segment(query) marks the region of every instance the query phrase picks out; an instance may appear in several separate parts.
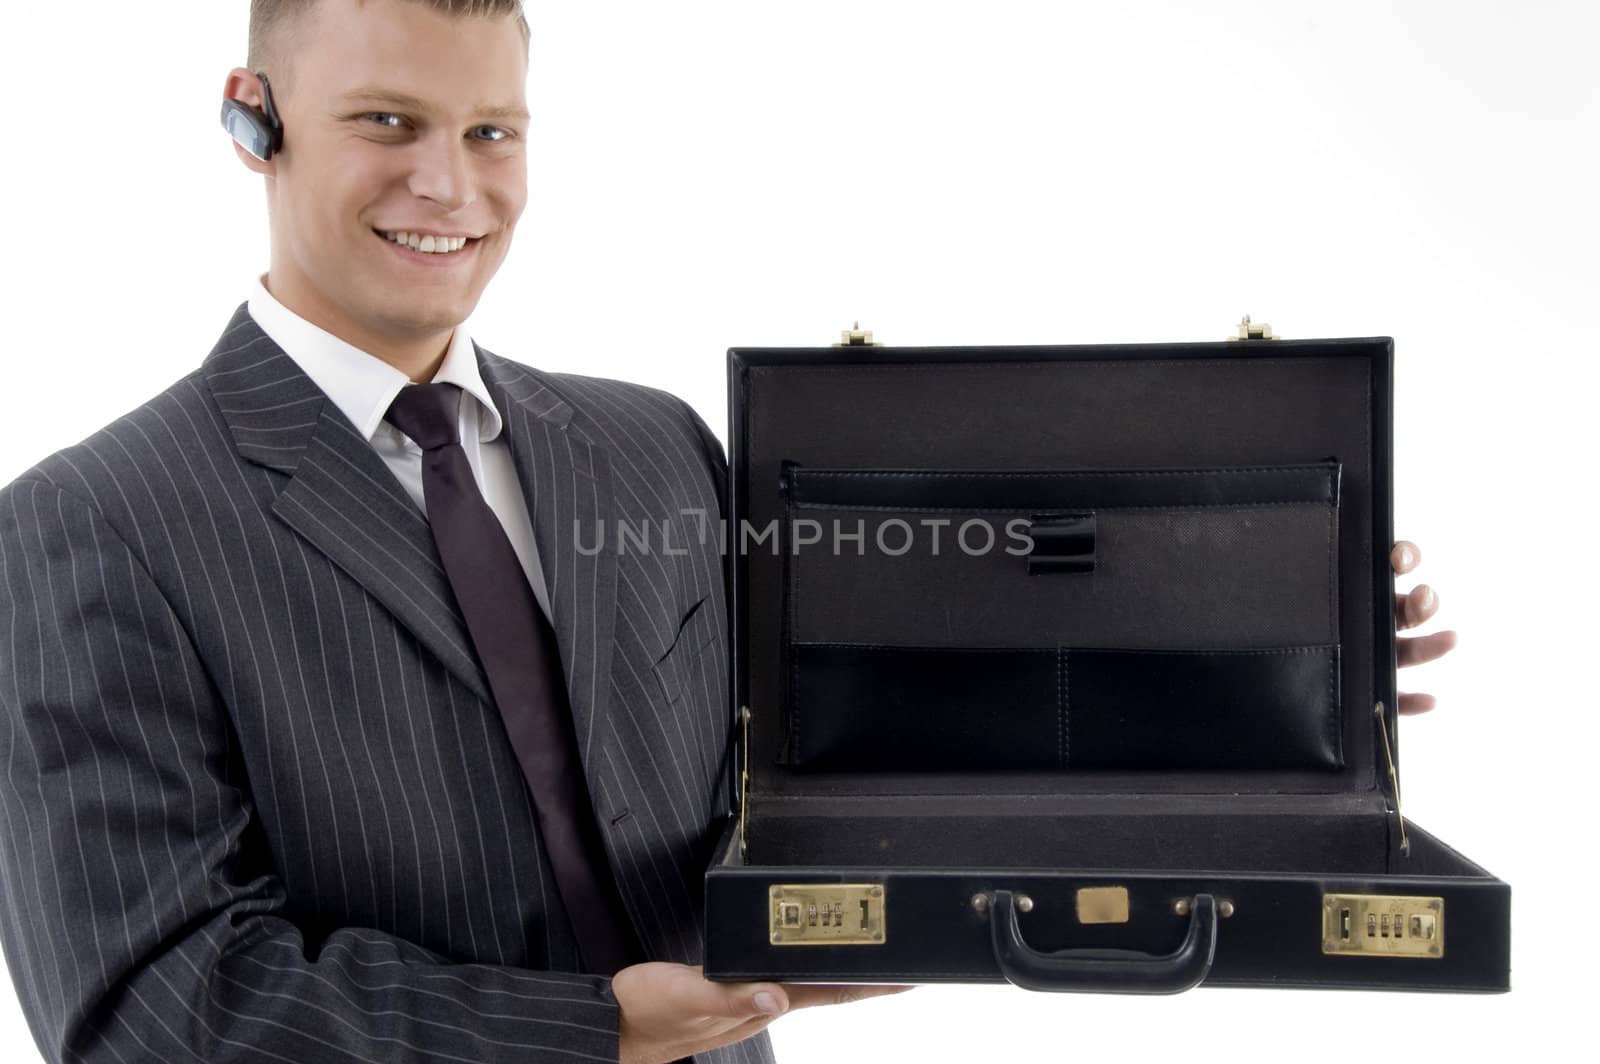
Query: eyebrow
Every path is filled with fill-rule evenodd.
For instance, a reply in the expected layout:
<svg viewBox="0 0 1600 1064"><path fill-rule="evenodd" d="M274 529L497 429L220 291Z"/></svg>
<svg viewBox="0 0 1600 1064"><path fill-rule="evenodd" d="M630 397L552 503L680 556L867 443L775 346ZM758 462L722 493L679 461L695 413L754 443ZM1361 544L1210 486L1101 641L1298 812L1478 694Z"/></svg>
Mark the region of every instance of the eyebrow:
<svg viewBox="0 0 1600 1064"><path fill-rule="evenodd" d="M416 112L427 113L434 110L429 104L417 97L402 92L376 87L365 87L343 94L340 99L346 102L363 102L385 104ZM517 105L478 106L474 113L480 116L498 119L518 119L526 121L531 117L525 107Z"/></svg>

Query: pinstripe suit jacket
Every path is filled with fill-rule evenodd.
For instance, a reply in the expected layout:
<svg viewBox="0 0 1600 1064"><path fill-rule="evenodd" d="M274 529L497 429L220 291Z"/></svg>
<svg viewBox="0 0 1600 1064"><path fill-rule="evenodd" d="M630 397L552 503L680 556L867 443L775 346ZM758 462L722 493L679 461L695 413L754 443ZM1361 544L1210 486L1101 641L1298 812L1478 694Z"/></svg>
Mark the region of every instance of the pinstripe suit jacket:
<svg viewBox="0 0 1600 1064"><path fill-rule="evenodd" d="M435 552L427 522L368 443L241 307L201 369L82 443L50 457L0 492L0 847L0 939L33 1035L49 1061L427 1062L616 1060L618 1010L607 978L575 974L573 941L544 905L554 888L526 788ZM584 770L625 906L651 958L698 964L702 931L702 872L729 804L722 774L731 716L726 702L725 591L716 536L701 533L699 511L715 530L724 463L719 445L683 401L644 386L536 371L479 350L483 377L503 417L544 565ZM765 1034L699 1059L750 1064L773 1059ZM617 522L646 533L651 549L617 550Z"/></svg>

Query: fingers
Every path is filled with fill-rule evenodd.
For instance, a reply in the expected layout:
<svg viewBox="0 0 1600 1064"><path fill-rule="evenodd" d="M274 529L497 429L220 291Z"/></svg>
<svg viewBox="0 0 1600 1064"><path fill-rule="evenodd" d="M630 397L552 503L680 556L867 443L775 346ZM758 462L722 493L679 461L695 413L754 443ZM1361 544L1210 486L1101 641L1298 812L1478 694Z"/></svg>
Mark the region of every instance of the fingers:
<svg viewBox="0 0 1600 1064"><path fill-rule="evenodd" d="M631 1007L642 1015L664 1007L674 1017L697 1016L710 1021L745 1020L764 1017L769 1019L787 1010L789 1004L784 985L773 982L719 983L704 979L702 967L665 962L646 962L619 971L612 981L613 990L626 1011Z"/></svg>
<svg viewBox="0 0 1600 1064"><path fill-rule="evenodd" d="M1457 645L1457 632L1444 631L1423 636L1400 638L1396 643L1397 666L1405 667L1435 660L1452 650ZM1396 631L1418 627L1434 616L1439 606L1438 596L1431 587L1421 583L1406 593L1397 593L1395 597ZM1391 551L1391 566L1398 575L1415 570L1421 559L1420 549L1411 541L1401 540L1395 543ZM1398 712L1402 715L1416 715L1432 711L1438 702L1432 694L1403 692L1398 695Z"/></svg>
<svg viewBox="0 0 1600 1064"><path fill-rule="evenodd" d="M853 985L822 985L784 984L787 991L792 1009L829 1005L845 1004L870 998L897 994L915 988L911 986Z"/></svg>
<svg viewBox="0 0 1600 1064"><path fill-rule="evenodd" d="M1425 584L1421 584L1406 593L1397 593L1395 597L1396 630L1404 630L1418 626L1432 617L1439 609L1439 598L1432 588Z"/></svg>
<svg viewBox="0 0 1600 1064"><path fill-rule="evenodd" d="M760 1019L766 1022L792 1007L783 984L769 982L717 983L704 979L701 967L686 969L694 974L692 986L686 981L686 986L694 996L698 1014L708 1018L742 1020Z"/></svg>
<svg viewBox="0 0 1600 1064"><path fill-rule="evenodd" d="M776 1017L762 1016L739 1024L733 1027L699 1039L675 1043L669 1048L663 1047L664 1052L657 1052L652 1059L658 1060L677 1059L691 1057L743 1041L753 1036L771 1024Z"/></svg>
<svg viewBox="0 0 1600 1064"><path fill-rule="evenodd" d="M1398 697L1398 712L1402 715L1416 715L1430 711L1436 707L1436 697L1430 694L1420 693L1407 693L1401 692Z"/></svg>
<svg viewBox="0 0 1600 1064"><path fill-rule="evenodd" d="M694 1049L693 1052L698 1053L710 1048L716 1048L721 1045L728 1045L742 1041L758 1033L772 1023L777 1018L774 1016L762 1016L747 1021L734 1028L718 1038L717 1045Z"/></svg>
<svg viewBox="0 0 1600 1064"><path fill-rule="evenodd" d="M1452 650L1457 644L1457 634L1453 629L1421 636L1401 638L1397 640L1396 651L1397 665L1402 668L1435 660Z"/></svg>
<svg viewBox="0 0 1600 1064"><path fill-rule="evenodd" d="M716 983L705 979L702 967L666 962L645 962L620 969L612 978L611 989L620 1007L619 1028L619 1058L629 1064L674 1060L728 1044L758 1032L789 1007L788 990L777 982Z"/></svg>

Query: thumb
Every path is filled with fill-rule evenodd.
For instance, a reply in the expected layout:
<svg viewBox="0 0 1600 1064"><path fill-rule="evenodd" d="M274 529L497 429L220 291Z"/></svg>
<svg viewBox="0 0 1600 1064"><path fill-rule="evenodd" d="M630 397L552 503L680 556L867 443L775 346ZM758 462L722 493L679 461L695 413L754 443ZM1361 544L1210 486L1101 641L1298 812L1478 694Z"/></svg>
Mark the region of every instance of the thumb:
<svg viewBox="0 0 1600 1064"><path fill-rule="evenodd" d="M788 997L781 985L774 983L741 983L719 984L705 981L705 1014L722 1018L743 1020L754 1018L770 1018L786 1012L789 1007Z"/></svg>

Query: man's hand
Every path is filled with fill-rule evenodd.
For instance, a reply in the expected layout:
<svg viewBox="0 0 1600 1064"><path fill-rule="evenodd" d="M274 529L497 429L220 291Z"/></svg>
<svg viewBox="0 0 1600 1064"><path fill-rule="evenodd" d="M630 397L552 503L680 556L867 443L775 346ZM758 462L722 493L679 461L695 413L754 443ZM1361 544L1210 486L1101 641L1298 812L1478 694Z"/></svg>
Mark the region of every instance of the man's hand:
<svg viewBox="0 0 1600 1064"><path fill-rule="evenodd" d="M1397 663L1400 668L1438 659L1456 646L1457 634L1452 629L1422 636L1402 637L1397 640ZM1409 592L1396 594L1396 630L1400 631L1416 627L1431 618L1438 609L1438 597L1427 584L1419 584ZM1391 550L1391 564L1396 574L1408 573L1421 562L1420 550L1410 541L1399 541ZM1433 695L1421 693L1400 693L1398 711L1402 714L1418 714L1433 709L1437 702Z"/></svg>
<svg viewBox="0 0 1600 1064"><path fill-rule="evenodd" d="M701 967L664 962L648 962L618 970L612 981L612 990L620 1006L620 1064L663 1064L754 1036L785 1011L818 1005L837 1004L908 990L906 986L841 986L765 983L716 983L704 979Z"/></svg>

